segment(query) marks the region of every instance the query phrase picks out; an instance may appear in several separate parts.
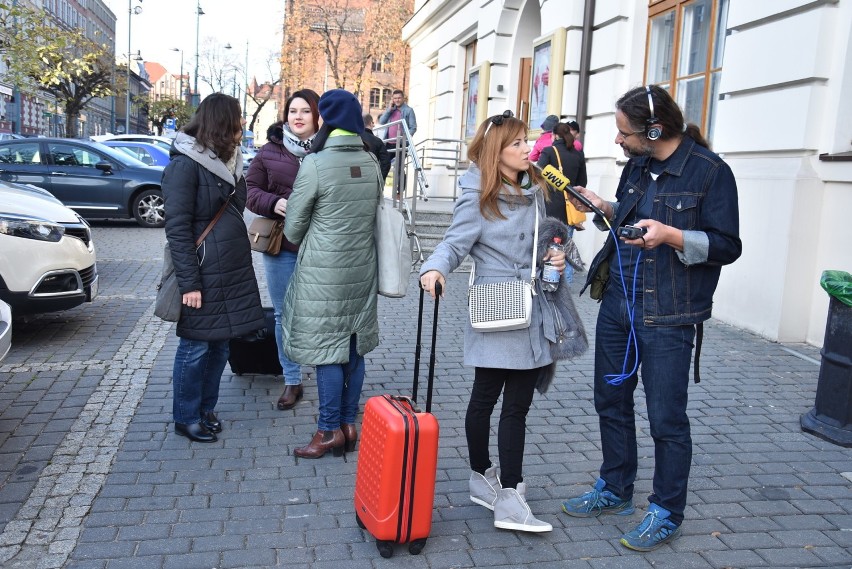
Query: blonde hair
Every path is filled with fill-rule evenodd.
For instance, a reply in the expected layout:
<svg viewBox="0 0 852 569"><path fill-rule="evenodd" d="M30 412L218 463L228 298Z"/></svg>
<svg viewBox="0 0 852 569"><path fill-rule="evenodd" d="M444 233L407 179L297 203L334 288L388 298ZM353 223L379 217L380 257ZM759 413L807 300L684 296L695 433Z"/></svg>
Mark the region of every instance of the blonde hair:
<svg viewBox="0 0 852 569"><path fill-rule="evenodd" d="M517 180L505 180L499 168L500 153L518 138L526 139L528 132L527 124L517 118L496 115L481 123L468 148L468 158L478 166L481 172L480 185L480 213L487 219L506 219L499 208L498 198L504 184L507 183L515 189L517 195L521 195L521 187ZM531 164L527 172L532 184L541 185L546 199L548 197L547 190L538 171ZM492 122L492 118L503 118L500 124Z"/></svg>

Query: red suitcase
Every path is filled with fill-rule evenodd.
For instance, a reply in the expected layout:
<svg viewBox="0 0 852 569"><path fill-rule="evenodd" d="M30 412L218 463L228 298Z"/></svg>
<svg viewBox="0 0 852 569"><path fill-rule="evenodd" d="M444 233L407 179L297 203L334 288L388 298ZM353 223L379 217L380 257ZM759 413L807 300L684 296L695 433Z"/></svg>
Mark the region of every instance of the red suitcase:
<svg viewBox="0 0 852 569"><path fill-rule="evenodd" d="M357 469L354 500L357 524L376 538L377 547L382 557L392 557L394 543L408 543L410 554L419 554L425 545L431 526L436 475L439 428L436 418L430 412L433 386L437 329L438 301L436 297L433 321L432 340L425 412L420 412L416 405L420 360L424 294L421 288L416 345L413 392L411 397L383 395L368 399L364 413ZM439 284L436 296L441 296Z"/></svg>

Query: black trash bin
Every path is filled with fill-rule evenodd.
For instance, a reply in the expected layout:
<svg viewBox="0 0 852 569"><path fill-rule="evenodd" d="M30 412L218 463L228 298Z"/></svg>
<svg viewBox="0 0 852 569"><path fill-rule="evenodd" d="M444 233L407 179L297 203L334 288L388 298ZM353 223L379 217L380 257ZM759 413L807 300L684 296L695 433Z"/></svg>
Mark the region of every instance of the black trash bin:
<svg viewBox="0 0 852 569"><path fill-rule="evenodd" d="M852 306L847 305L832 293L830 302L823 349L820 353L822 357L814 409L801 416L801 430L811 433L832 443L846 447L852 447ZM852 275L845 273L848 278L852 281Z"/></svg>

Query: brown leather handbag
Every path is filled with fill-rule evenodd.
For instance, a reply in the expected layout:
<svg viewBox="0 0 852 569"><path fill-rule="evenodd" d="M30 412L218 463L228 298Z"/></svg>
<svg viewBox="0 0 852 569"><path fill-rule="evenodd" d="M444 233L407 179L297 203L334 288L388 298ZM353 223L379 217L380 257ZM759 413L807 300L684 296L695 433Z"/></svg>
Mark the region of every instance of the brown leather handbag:
<svg viewBox="0 0 852 569"><path fill-rule="evenodd" d="M278 255L281 249L283 238L283 229L284 221L281 219L268 218L259 216L252 221L248 228L248 233L251 249L255 251L273 255Z"/></svg>

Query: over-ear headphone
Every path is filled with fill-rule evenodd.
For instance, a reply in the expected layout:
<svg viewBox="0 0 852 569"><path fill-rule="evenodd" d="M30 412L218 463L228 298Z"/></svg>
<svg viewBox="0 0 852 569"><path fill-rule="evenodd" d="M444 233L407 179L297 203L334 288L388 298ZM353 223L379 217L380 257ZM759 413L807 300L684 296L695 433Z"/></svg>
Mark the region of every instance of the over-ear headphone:
<svg viewBox="0 0 852 569"><path fill-rule="evenodd" d="M646 85L646 92L648 99L648 104L650 112L650 116L646 121L646 138L652 141L658 140L662 135L662 127L658 124L658 119L655 115L652 93L650 85Z"/></svg>

